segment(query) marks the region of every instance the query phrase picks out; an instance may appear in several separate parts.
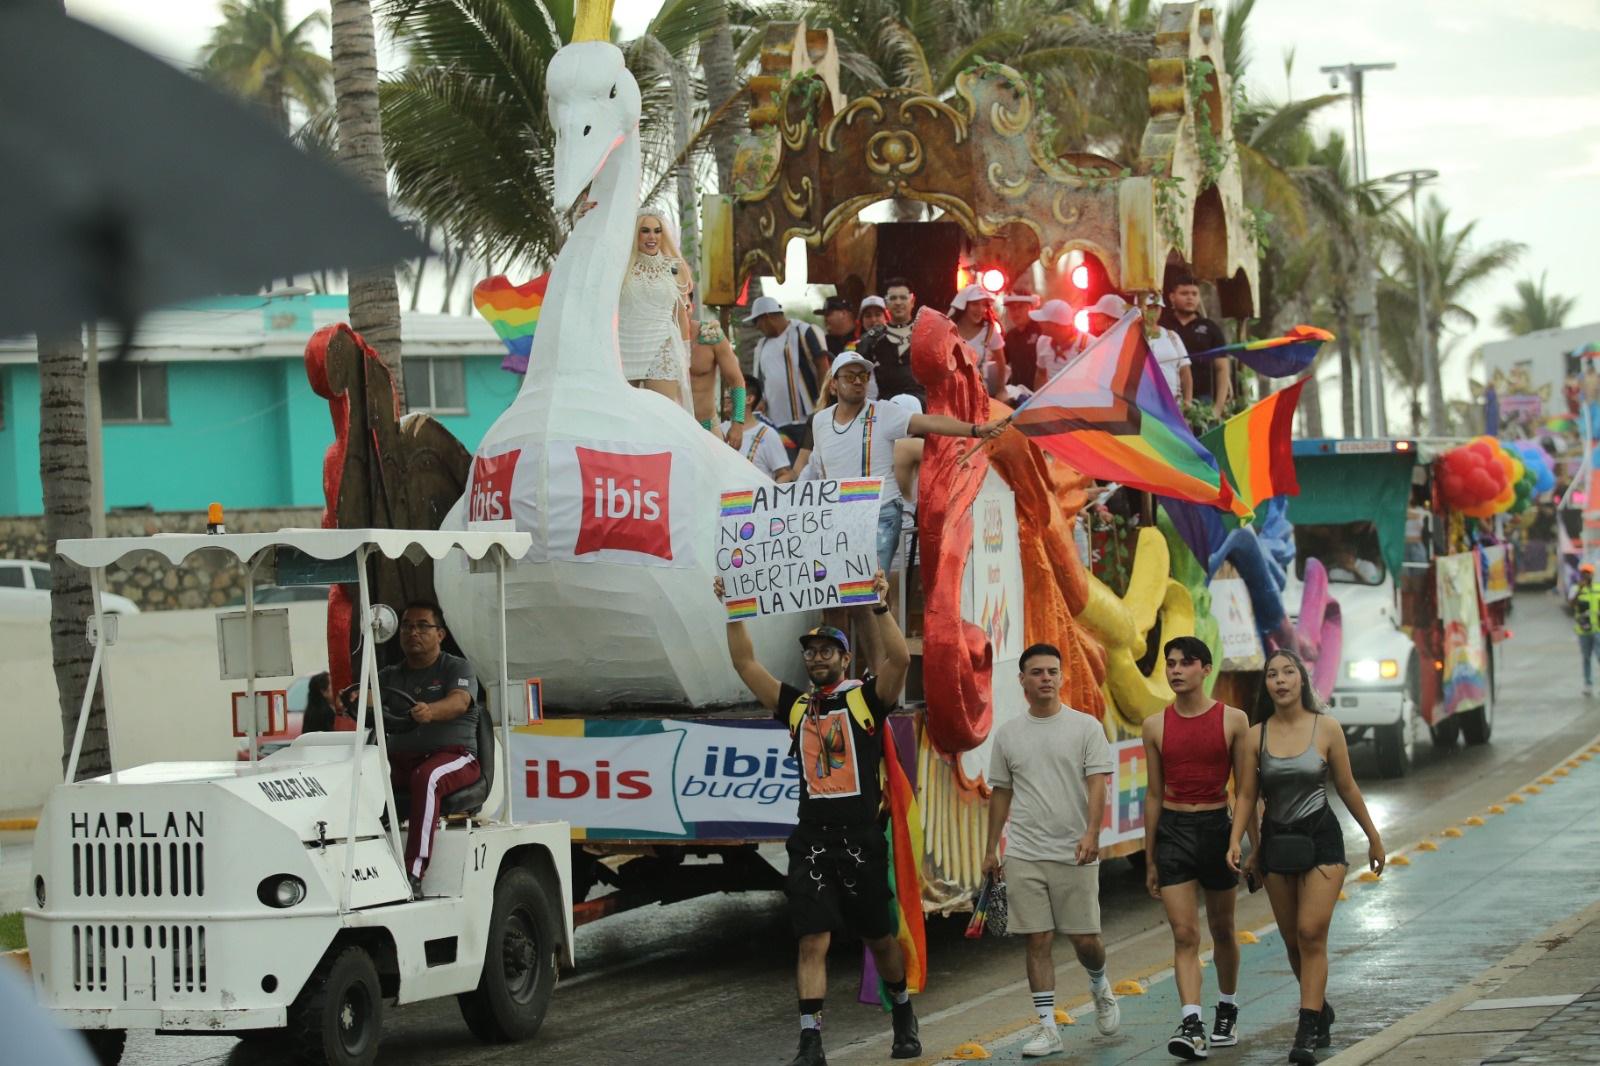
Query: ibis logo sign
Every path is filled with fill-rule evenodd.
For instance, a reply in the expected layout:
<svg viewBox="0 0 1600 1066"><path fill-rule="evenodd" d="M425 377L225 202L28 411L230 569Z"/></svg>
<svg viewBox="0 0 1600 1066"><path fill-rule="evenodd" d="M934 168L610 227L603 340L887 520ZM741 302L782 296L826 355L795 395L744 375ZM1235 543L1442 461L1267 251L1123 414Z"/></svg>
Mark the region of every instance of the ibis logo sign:
<svg viewBox="0 0 1600 1066"><path fill-rule="evenodd" d="M512 518L513 480L521 449L516 449L494 456L477 456L474 460L469 501L469 521L494 521Z"/></svg>
<svg viewBox="0 0 1600 1066"><path fill-rule="evenodd" d="M584 502L575 554L580 556L604 550L630 551L668 561L673 560L673 540L669 509L672 453L625 454L580 447L575 448Z"/></svg>

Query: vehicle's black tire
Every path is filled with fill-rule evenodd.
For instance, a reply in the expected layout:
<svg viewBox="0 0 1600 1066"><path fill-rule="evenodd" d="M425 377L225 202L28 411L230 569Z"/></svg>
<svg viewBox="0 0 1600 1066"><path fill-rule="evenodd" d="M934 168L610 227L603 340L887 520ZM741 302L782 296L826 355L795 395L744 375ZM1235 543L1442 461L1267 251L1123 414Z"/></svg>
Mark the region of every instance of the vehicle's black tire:
<svg viewBox="0 0 1600 1066"><path fill-rule="evenodd" d="M80 1034L86 1043L99 1066L119 1066L125 1047L127 1034L125 1029L103 1029L101 1030L80 1030Z"/></svg>
<svg viewBox="0 0 1600 1066"><path fill-rule="evenodd" d="M1466 742L1470 746L1486 744L1491 740L1493 725L1493 702L1491 698L1485 707L1466 712L1460 715L1462 733Z"/></svg>
<svg viewBox="0 0 1600 1066"><path fill-rule="evenodd" d="M551 889L530 869L518 865L503 872L497 881L482 974L477 989L457 996L462 1015L472 1033L487 1044L527 1040L536 1034L543 1022L556 981L559 934L562 924Z"/></svg>
<svg viewBox="0 0 1600 1066"><path fill-rule="evenodd" d="M381 1039L384 1003L378 973L370 955L361 946L351 945L337 952L314 971L290 1011L288 1031L292 1060L305 1066L370 1066L376 1059Z"/></svg>
<svg viewBox="0 0 1600 1066"><path fill-rule="evenodd" d="M1406 724L1399 723L1389 726L1375 727L1373 731L1379 773L1383 778L1392 779L1405 777L1411 767L1411 758L1406 749L1404 732Z"/></svg>
<svg viewBox="0 0 1600 1066"><path fill-rule="evenodd" d="M252 1047L267 1047L287 1040L289 1033L286 1028L264 1028L262 1029L236 1030L231 1033L243 1043Z"/></svg>

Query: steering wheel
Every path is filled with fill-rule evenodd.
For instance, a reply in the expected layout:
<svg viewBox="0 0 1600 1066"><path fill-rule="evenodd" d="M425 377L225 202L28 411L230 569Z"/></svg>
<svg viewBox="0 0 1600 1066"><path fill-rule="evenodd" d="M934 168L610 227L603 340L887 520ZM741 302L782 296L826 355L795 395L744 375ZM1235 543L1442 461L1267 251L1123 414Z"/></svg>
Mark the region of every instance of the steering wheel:
<svg viewBox="0 0 1600 1066"><path fill-rule="evenodd" d="M385 732L389 734L402 734L416 729L419 724L410 714L417 701L406 693L396 689L385 688L379 690L380 703L377 709L383 716ZM353 714L356 694L360 685L350 685L340 693L338 702Z"/></svg>

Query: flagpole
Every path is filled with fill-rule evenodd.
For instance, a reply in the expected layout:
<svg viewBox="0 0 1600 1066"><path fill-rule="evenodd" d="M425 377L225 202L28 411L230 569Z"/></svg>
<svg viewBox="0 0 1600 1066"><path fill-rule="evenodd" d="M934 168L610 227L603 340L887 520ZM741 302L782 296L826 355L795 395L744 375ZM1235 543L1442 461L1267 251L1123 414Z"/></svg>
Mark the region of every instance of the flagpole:
<svg viewBox="0 0 1600 1066"><path fill-rule="evenodd" d="M1130 309L1116 325L1108 329L1080 352L1074 356L1042 386L1023 400L1001 424L1000 429L1004 430L1031 404L1036 397L1048 391L1053 384L1076 367L1076 365L1093 352L1119 327L1136 318L1142 318L1142 313L1135 307ZM966 466L972 457L988 443L987 439L974 445L958 459L958 465Z"/></svg>

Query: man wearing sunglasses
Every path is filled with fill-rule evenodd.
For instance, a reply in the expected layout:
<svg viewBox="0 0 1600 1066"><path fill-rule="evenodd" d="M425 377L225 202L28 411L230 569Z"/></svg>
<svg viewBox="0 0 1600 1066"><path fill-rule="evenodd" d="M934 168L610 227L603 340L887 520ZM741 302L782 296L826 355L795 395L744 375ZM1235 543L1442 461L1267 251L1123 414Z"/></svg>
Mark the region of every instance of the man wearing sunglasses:
<svg viewBox="0 0 1600 1066"><path fill-rule="evenodd" d="M433 602L413 601L403 611L399 634L404 660L379 672L380 689L400 691L414 701L410 716L418 723L415 729L390 734L386 737L394 790L410 797L409 825L404 859L414 895L421 896L421 882L429 860L438 817L439 799L477 781L481 775L476 749L479 713L474 696L478 683L467 660L443 651L442 644L447 634L441 609Z"/></svg>
<svg viewBox="0 0 1600 1066"><path fill-rule="evenodd" d="M893 1004L891 1057L898 1059L921 1057L918 1027L907 989L905 960L896 936L879 775L889 712L898 700L911 662L906 640L884 600L889 584L881 569L873 577L879 603L870 609L881 655L877 673L850 680L851 648L845 632L830 626L814 627L799 638L810 691L780 682L756 659L749 631L741 620L727 622L727 639L733 666L747 687L792 735L791 758L799 762L800 790L797 826L787 841L788 867L785 890L791 923L799 942L797 985L801 1038L792 1066L825 1066L820 1023L826 987L826 958L833 930L859 935L871 951ZM719 600L725 595L720 576L713 585Z"/></svg>

